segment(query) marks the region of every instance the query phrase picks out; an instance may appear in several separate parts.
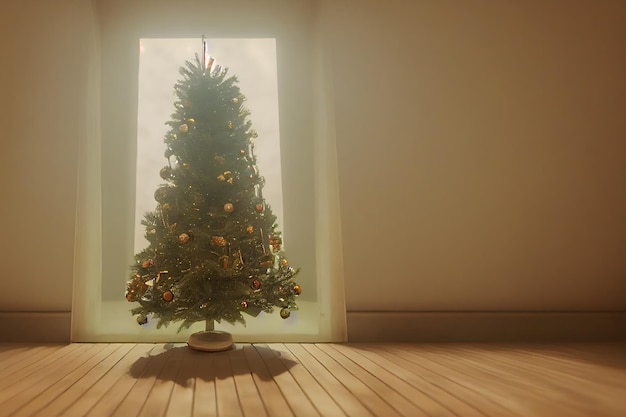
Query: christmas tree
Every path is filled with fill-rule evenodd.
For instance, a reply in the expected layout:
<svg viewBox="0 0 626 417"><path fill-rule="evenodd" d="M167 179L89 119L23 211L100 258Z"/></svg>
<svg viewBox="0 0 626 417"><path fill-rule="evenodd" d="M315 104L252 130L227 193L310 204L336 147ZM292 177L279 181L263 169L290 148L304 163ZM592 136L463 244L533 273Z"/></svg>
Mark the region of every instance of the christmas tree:
<svg viewBox="0 0 626 417"><path fill-rule="evenodd" d="M136 255L131 278L127 283L126 300L140 304L131 310L140 325L156 318L158 327L180 321L179 331L199 321L206 321L209 329L213 322L245 323L243 312L255 317L262 312L271 313L277 308L282 318L287 318L297 307L295 300L302 290L293 280L298 271L290 266L281 248L282 238L271 207L263 197L264 178L259 174L253 140L258 135L253 129L235 76L228 76L228 69L215 65L214 59L203 53L202 60L197 54L194 62L187 61L180 71L182 78L175 85L175 110L167 124L169 128L164 140L166 162L159 172L164 183L155 190L156 210L146 213L142 223L149 246Z"/></svg>

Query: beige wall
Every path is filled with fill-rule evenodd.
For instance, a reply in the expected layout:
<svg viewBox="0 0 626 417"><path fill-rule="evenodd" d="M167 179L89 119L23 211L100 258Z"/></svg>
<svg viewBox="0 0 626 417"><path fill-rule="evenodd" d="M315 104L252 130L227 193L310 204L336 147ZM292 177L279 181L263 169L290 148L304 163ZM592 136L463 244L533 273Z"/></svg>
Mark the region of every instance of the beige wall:
<svg viewBox="0 0 626 417"><path fill-rule="evenodd" d="M86 75L84 61L86 54L85 28L91 21L89 1L80 0L47 1L43 0L24 0L17 2L0 1L1 28L0 101L0 156L0 177L1 191L0 218L2 222L0 237L0 286L5 295L0 305L0 311L67 311L71 308L74 224L77 177L77 146L85 128Z"/></svg>
<svg viewBox="0 0 626 417"><path fill-rule="evenodd" d="M349 310L572 310L626 309L626 96L625 3L621 1L419 1L322 1L322 22L334 84L347 303ZM91 16L88 0L25 0L12 7L1 6L3 63L0 67L2 146L0 217L4 225L0 240L2 267L0 279L5 296L0 311L70 310L71 300L77 145L84 129L86 80L83 63L87 42L80 36Z"/></svg>
<svg viewBox="0 0 626 417"><path fill-rule="evenodd" d="M377 1L326 2L334 79L347 310L541 310L626 309L626 37L626 2L617 1Z"/></svg>

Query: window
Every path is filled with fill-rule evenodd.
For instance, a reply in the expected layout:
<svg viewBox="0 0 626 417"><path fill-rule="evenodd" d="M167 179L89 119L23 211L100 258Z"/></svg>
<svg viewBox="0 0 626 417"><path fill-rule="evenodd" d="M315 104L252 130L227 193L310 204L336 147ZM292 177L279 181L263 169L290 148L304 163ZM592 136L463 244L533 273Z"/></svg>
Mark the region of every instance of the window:
<svg viewBox="0 0 626 417"><path fill-rule="evenodd" d="M292 264L303 269L298 279L304 291L298 302L300 309L293 320L282 321L277 313L247 320L247 327L217 324L216 328L230 331L237 341L309 341L344 340L345 333L338 216L336 212L336 187L331 129L317 111L314 85L321 85L314 59L315 49L309 2L279 4L280 14L271 7L243 12L234 6L217 9L203 2L187 1L174 6L152 7L146 2L100 1L97 6L100 23L99 50L94 52L100 63L94 65L95 82L90 103L99 116L81 154L72 338L77 341L184 341L191 332L203 329L204 323L198 323L187 332L176 333L177 326L157 330L138 326L129 312L131 305L122 297L135 251L136 212L142 214L146 210L135 201L147 201L141 194L147 194L148 211L154 208L154 186L137 182L137 167L141 168L144 150L142 142L137 143L137 133L142 130L139 95L142 86L139 44L142 39L145 54L158 38L182 45L175 48L184 58L172 57L171 62L176 69L201 49L200 35L193 39L171 36L173 32L206 33L209 39L221 39L222 46L237 55L237 46L253 39L274 47L276 58L272 62L278 74L280 150L279 180L269 179L272 168L265 165L258 149L260 171L267 179L264 195L273 208L282 205L277 201L284 195L282 218L279 225L287 245L287 253ZM250 98L251 121L257 131L265 129L252 100L253 90L244 85L246 76L227 61L226 53L218 53L221 46L215 43L211 52L222 65L231 67L233 73L239 76L242 92ZM160 126L167 121L173 105L173 82L165 86L169 93L165 119L149 121L147 125ZM160 148L152 172L156 174L164 162ZM161 133L149 139L158 148L163 145ZM196 13L180 12L185 6L197 8ZM158 65L148 71L165 72L165 68ZM265 54L261 47L251 49L257 54ZM278 196L270 191L270 186L279 189ZM238 19L239 25L232 26L233 19ZM293 22L303 23L297 29Z"/></svg>

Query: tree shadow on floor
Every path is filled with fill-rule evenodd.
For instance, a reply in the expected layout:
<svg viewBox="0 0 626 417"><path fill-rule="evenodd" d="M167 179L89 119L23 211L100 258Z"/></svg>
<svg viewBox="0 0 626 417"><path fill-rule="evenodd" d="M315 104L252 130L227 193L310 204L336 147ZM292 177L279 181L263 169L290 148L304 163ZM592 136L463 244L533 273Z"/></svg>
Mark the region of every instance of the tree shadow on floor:
<svg viewBox="0 0 626 417"><path fill-rule="evenodd" d="M154 378L165 381L173 381L179 385L186 386L192 384L195 379L201 379L205 381L212 381L219 379L231 378L237 375L251 374L263 380L271 380L276 376L288 371L297 363L282 352L269 347L249 344L235 344L230 350L218 352L207 352L197 351L185 346L163 345L161 350L158 345L146 356L140 358L131 365L129 373L133 378Z"/></svg>

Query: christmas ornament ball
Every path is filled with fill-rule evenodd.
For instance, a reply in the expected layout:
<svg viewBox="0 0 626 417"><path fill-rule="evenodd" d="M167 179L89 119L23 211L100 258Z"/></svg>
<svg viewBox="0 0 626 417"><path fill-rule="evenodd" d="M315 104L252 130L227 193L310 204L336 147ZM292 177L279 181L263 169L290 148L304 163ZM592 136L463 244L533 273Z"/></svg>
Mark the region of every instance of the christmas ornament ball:
<svg viewBox="0 0 626 417"><path fill-rule="evenodd" d="M165 291L162 296L163 300L167 302L171 302L173 300L174 296L172 292L168 290L169 291Z"/></svg>
<svg viewBox="0 0 626 417"><path fill-rule="evenodd" d="M234 205L231 203L226 203L224 206L224 211L228 213L232 213L234 210Z"/></svg>
<svg viewBox="0 0 626 417"><path fill-rule="evenodd" d="M153 265L153 261L152 259L148 259L142 263L142 268L145 269L146 269Z"/></svg>
<svg viewBox="0 0 626 417"><path fill-rule="evenodd" d="M164 166L166 167L161 168L160 173L160 177L163 179L168 179L170 178L172 174L172 169L168 166Z"/></svg>
<svg viewBox="0 0 626 417"><path fill-rule="evenodd" d="M166 186L157 189L154 194L154 197L157 202L164 202L168 197L170 192L170 188Z"/></svg>
<svg viewBox="0 0 626 417"><path fill-rule="evenodd" d="M255 210L259 213L263 211L263 205L259 203L255 206Z"/></svg>
<svg viewBox="0 0 626 417"><path fill-rule="evenodd" d="M180 244L184 244L182 245L189 243L191 236L189 233L184 232L180 234L178 238Z"/></svg>
<svg viewBox="0 0 626 417"><path fill-rule="evenodd" d="M258 289L262 286L261 285L260 281L255 279L256 280L253 280L251 285L253 289L257 290Z"/></svg>
<svg viewBox="0 0 626 417"><path fill-rule="evenodd" d="M302 292L302 290L300 286L298 285L294 285L293 289L295 294L298 295L300 295Z"/></svg>
<svg viewBox="0 0 626 417"><path fill-rule="evenodd" d="M184 123L179 126L179 131L182 133L187 133L189 129L189 126L185 123Z"/></svg>
<svg viewBox="0 0 626 417"><path fill-rule="evenodd" d="M137 322L139 325L143 325L147 324L148 320L149 319L145 316L142 315L137 317Z"/></svg>
<svg viewBox="0 0 626 417"><path fill-rule="evenodd" d="M280 310L280 315L282 319L288 319L286 318L290 317L290 310L286 308L284 308Z"/></svg>

